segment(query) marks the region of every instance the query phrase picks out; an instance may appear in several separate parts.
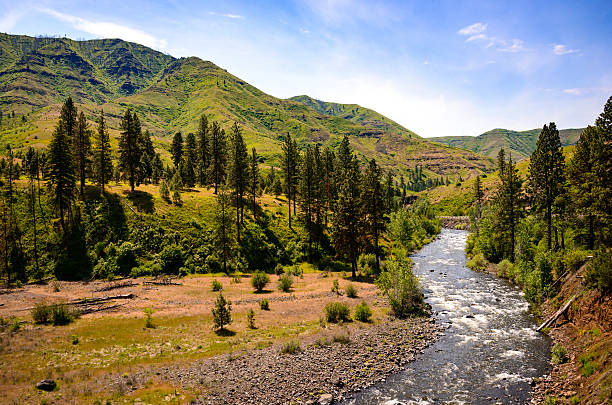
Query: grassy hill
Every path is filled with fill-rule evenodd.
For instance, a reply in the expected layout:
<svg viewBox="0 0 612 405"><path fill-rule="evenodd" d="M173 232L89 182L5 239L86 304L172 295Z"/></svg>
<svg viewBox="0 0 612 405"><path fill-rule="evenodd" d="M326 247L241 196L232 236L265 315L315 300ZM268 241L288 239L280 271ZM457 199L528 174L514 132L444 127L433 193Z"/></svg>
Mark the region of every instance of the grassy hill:
<svg viewBox="0 0 612 405"><path fill-rule="evenodd" d="M92 126L99 111L103 109L108 119L111 135L117 137L120 117L127 107L137 111L145 128L152 133L157 147L167 149L172 135L177 131L192 132L196 130L198 118L204 113L227 128L235 121L242 126L249 147L254 146L266 162L278 164L280 153L280 142L288 131L300 144L317 143L334 147L345 134L349 135L353 146L361 158L375 158L383 167L394 170L397 174L407 172L417 164L423 165L425 174L432 176L466 177L492 169L492 161L474 153L428 141L376 112L356 105L325 103L303 96L287 100L279 99L265 93L212 63L195 57L177 59L143 46L115 39L76 41L65 38L40 38L0 34L0 109L4 117L0 130L3 141L17 148L32 145L39 148L47 143L58 116L61 104L69 94L86 114Z"/></svg>
<svg viewBox="0 0 612 405"><path fill-rule="evenodd" d="M454 136L429 138L431 140L455 147L470 150L485 156L495 158L500 148L504 148L507 152L511 152L514 157L518 159L523 159L528 158L535 149L538 137L542 129L535 129L524 131L516 131L504 129L494 129L475 137L471 136ZM563 129L559 131L561 140L563 146L567 146L575 144L584 128L578 129Z"/></svg>

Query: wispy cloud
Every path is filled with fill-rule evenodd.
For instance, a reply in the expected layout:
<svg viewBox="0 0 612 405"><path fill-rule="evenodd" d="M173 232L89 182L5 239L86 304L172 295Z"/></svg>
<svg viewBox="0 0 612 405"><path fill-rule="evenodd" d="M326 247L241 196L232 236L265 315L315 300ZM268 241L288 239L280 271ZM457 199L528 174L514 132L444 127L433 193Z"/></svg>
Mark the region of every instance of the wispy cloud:
<svg viewBox="0 0 612 405"><path fill-rule="evenodd" d="M38 10L47 14L61 21L71 24L75 29L103 38L119 38L125 40L134 42L148 46L155 49L165 50L167 46L167 42L163 39L159 39L143 31L133 28L112 22L98 21L93 21L55 11L51 9L42 8Z"/></svg>
<svg viewBox="0 0 612 405"><path fill-rule="evenodd" d="M470 42L480 40L486 40L489 38L484 34L477 34L469 37L464 41L466 42Z"/></svg>
<svg viewBox="0 0 612 405"><path fill-rule="evenodd" d="M524 47L524 43L522 40L518 39L513 39L510 45L505 43L501 46L497 48L499 51L504 52L508 52L512 53L521 52L526 50Z"/></svg>
<svg viewBox="0 0 612 405"><path fill-rule="evenodd" d="M470 25L463 28L458 31L458 34L466 36L470 36L484 32L487 28L487 24L479 22Z"/></svg>
<svg viewBox="0 0 612 405"><path fill-rule="evenodd" d="M581 89L575 88L569 88L567 89L563 89L563 92L569 94L575 95L579 95L582 94L582 93Z"/></svg>
<svg viewBox="0 0 612 405"><path fill-rule="evenodd" d="M10 11L2 17L0 19L0 32L8 32L10 31L14 28L21 16L21 12L12 11Z"/></svg>
<svg viewBox="0 0 612 405"><path fill-rule="evenodd" d="M553 52L557 55L564 55L579 52L579 50L577 49L569 49L566 45L560 44L555 44L553 48Z"/></svg>
<svg viewBox="0 0 612 405"><path fill-rule="evenodd" d="M245 16L237 14L227 13L219 13L212 11L210 11L209 14L212 15L219 16L231 19L237 19L244 20L245 18Z"/></svg>

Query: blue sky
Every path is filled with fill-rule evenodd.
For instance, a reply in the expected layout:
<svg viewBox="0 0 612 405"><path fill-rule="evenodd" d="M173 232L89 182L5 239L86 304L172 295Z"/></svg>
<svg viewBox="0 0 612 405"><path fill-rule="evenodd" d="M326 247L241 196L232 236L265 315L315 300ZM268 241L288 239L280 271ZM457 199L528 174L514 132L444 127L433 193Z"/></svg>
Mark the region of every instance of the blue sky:
<svg viewBox="0 0 612 405"><path fill-rule="evenodd" d="M328 101L355 103L374 109L423 136L476 135L492 128L532 129L554 120L560 128L578 127L593 123L612 91L612 1L439 1L435 0L387 2L334 0L292 1L111 1L0 1L0 32L34 35L47 34L81 38L117 37L147 45L175 56L196 56L213 62L264 91L281 98L304 94Z"/></svg>

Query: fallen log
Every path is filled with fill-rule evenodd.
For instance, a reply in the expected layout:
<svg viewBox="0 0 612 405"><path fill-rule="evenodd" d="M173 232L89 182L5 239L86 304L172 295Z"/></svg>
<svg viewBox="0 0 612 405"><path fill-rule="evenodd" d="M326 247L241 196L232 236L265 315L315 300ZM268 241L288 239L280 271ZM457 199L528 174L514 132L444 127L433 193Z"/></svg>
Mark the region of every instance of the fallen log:
<svg viewBox="0 0 612 405"><path fill-rule="evenodd" d="M97 312L108 310L117 308L127 305L125 304L115 304L117 305L106 306L102 306L94 308L87 308L79 310L79 315L84 315L92 313Z"/></svg>
<svg viewBox="0 0 612 405"><path fill-rule="evenodd" d="M46 277L48 278L40 279L42 280L32 281L25 284L26 285L36 285L45 284L49 281L53 280L55 278L53 277Z"/></svg>
<svg viewBox="0 0 612 405"><path fill-rule="evenodd" d="M94 291L96 292L100 292L109 291L115 289L123 288L128 287L140 285L138 283L128 282L124 283L115 283L108 286L103 287L96 290Z"/></svg>
<svg viewBox="0 0 612 405"><path fill-rule="evenodd" d="M136 297L136 295L132 293L126 294L113 296L90 298L81 299L73 301L66 303L68 305L88 305L88 304L104 302L119 299L132 299Z"/></svg>
<svg viewBox="0 0 612 405"><path fill-rule="evenodd" d="M570 306L582 291L582 288L580 291L575 294L567 301L565 305L561 308L554 314L539 326L537 329L538 332L554 323L558 318L568 310Z"/></svg>
<svg viewBox="0 0 612 405"><path fill-rule="evenodd" d="M177 283L170 281L146 281L142 283L148 285L166 285L164 286L171 285L175 285L179 286L183 284L179 283Z"/></svg>

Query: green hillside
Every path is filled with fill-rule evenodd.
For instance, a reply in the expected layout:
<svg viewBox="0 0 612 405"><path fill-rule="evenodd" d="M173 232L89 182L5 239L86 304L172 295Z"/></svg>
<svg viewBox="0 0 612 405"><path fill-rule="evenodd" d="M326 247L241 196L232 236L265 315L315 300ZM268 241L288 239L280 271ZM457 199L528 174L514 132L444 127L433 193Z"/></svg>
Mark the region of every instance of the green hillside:
<svg viewBox="0 0 612 405"><path fill-rule="evenodd" d="M475 137L471 136L454 136L429 138L431 140L451 146L473 151L484 156L495 158L500 148L510 151L515 158L522 159L529 157L536 147L537 140L540 133L541 129L535 129L524 131L516 131L504 129L494 129ZM578 129L564 129L559 131L561 140L563 146L567 146L575 144L584 128Z"/></svg>
<svg viewBox="0 0 612 405"><path fill-rule="evenodd" d="M493 161L468 151L430 142L374 111L359 106L319 102L306 96L286 100L274 98L212 63L195 57L177 59L143 46L116 39L77 41L64 38L40 38L0 34L0 90L0 109L4 117L0 130L3 141L17 148L29 145L39 147L47 144L64 98L71 96L93 124L101 108L107 114L112 136L116 137L120 118L127 107L138 112L145 128L150 130L158 147L167 149L171 136L177 131L190 132L195 131L198 119L202 113L228 127L235 121L243 127L248 145L256 147L264 160L277 165L281 140L288 131L303 145L307 143L335 146L345 134L350 136L351 143L361 158L375 158L384 167L403 173L421 164L427 176L467 177L491 169Z"/></svg>

